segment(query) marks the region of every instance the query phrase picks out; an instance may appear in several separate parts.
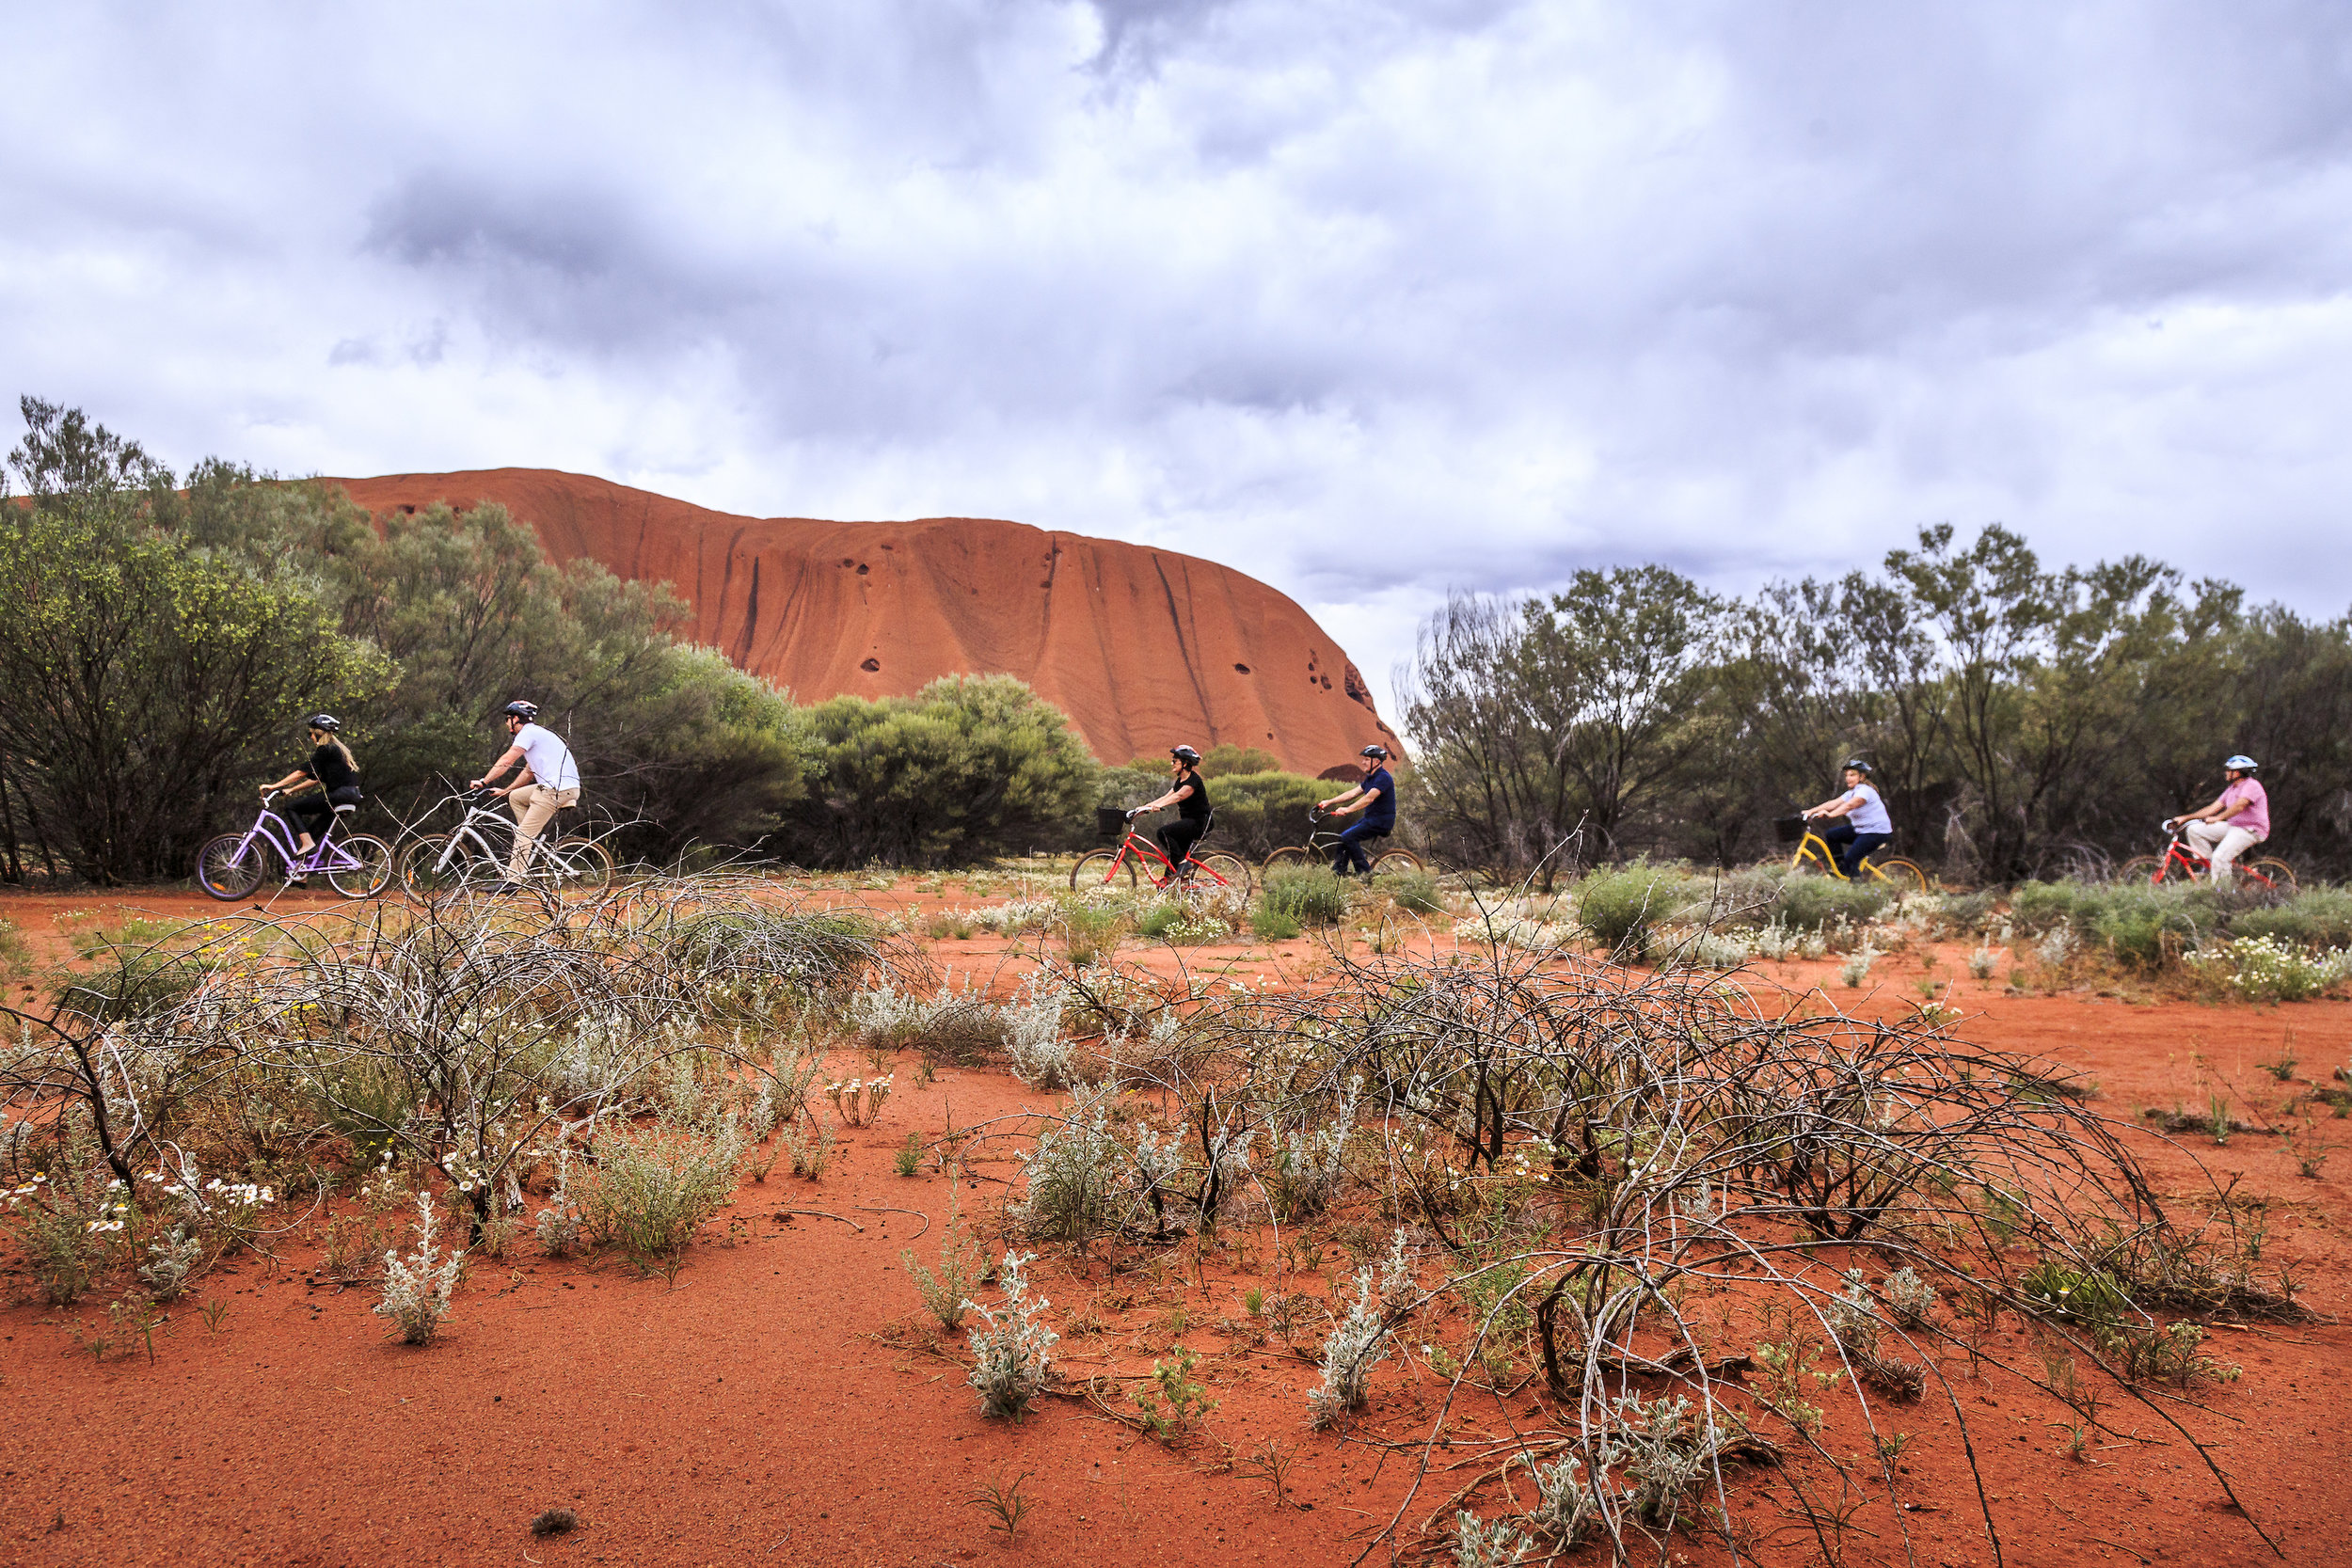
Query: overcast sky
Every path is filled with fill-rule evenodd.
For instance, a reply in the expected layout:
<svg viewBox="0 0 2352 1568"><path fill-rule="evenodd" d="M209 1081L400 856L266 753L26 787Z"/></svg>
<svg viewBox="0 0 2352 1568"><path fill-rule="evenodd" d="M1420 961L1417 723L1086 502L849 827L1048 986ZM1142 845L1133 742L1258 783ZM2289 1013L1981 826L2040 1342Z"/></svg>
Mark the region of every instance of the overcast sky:
<svg viewBox="0 0 2352 1568"><path fill-rule="evenodd" d="M355 474L517 465L587 471L730 511L866 518L975 514L1170 546L1258 574L1305 602L1380 688L1445 589L1542 589L1581 564L1662 559L1725 589L1872 562L1924 523L2009 523L2059 561L2143 550L2331 617L2352 601L2344 507L2352 488L2352 8L2337 0L1905 3L1127 0L848 0L798 4L8 4L0 126L0 388L78 404L177 465L217 452L286 472Z"/></svg>

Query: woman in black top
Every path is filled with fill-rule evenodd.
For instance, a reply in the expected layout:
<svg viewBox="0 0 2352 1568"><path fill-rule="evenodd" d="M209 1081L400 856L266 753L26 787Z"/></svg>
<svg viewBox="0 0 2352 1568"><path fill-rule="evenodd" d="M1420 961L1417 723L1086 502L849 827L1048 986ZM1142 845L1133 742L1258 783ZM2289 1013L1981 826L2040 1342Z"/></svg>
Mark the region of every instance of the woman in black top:
<svg viewBox="0 0 2352 1568"><path fill-rule="evenodd" d="M1165 854L1182 876L1189 877L1190 869L1185 863L1185 856L1208 829L1212 812L1205 783L1197 770L1201 755L1187 744L1171 749L1173 774L1170 789L1161 797L1129 813L1130 818L1174 805L1180 810L1178 819L1159 830L1155 835Z"/></svg>
<svg viewBox="0 0 2352 1568"><path fill-rule="evenodd" d="M333 715L316 714L308 721L309 736L313 748L310 756L280 780L262 786L264 797L272 791L303 790L285 806L299 833L296 848L305 852L312 847L314 834L323 837L332 820L334 806L358 803L362 799L356 759L340 736L341 723Z"/></svg>

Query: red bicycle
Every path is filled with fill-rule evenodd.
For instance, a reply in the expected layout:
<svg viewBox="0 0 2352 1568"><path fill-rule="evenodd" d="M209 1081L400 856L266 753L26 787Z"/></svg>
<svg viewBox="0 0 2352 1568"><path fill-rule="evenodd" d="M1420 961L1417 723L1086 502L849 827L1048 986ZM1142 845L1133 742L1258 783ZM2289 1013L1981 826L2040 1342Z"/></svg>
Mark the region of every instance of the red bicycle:
<svg viewBox="0 0 2352 1568"><path fill-rule="evenodd" d="M2118 872L2119 879L2126 880L2142 878L2158 886L2169 880L2193 880L2210 871L2210 860L2188 847L2184 832L2174 829L2164 855L2140 855L2127 860ZM2237 860L2233 868L2263 889L2293 895L2298 890L2295 872L2286 863L2274 857Z"/></svg>
<svg viewBox="0 0 2352 1568"><path fill-rule="evenodd" d="M1114 884L1123 867L1128 888L1138 888L1147 876L1154 889L1192 892L1230 889L1247 895L1252 886L1249 867L1240 857L1224 851L1198 852L1199 838L1180 867L1133 826L1125 813L1104 808L1097 813L1104 831L1121 836L1118 849L1097 848L1079 856L1069 878L1073 890Z"/></svg>

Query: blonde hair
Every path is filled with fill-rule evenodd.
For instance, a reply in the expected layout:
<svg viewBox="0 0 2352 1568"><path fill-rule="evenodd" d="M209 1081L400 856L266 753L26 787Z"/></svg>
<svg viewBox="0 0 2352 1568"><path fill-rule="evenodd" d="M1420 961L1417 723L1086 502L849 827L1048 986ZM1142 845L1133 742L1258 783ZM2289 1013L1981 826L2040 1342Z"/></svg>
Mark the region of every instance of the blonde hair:
<svg viewBox="0 0 2352 1568"><path fill-rule="evenodd" d="M313 731L326 735L325 744L331 745L338 752L343 761L355 773L358 771L358 766L353 753L340 736L329 733Z"/></svg>

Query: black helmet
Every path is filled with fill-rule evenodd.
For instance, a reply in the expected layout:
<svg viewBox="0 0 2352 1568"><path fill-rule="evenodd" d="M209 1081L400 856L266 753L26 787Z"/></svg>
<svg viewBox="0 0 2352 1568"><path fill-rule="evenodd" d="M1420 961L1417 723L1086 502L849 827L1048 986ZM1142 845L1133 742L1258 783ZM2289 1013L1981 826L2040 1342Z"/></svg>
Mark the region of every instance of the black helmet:
<svg viewBox="0 0 2352 1568"><path fill-rule="evenodd" d="M538 705L522 699L508 703L501 711L502 715L519 718L528 722L535 722L540 711Z"/></svg>
<svg viewBox="0 0 2352 1568"><path fill-rule="evenodd" d="M1381 760L1388 760L1391 754L1384 746L1375 743L1365 747L1359 752L1360 756Z"/></svg>
<svg viewBox="0 0 2352 1568"><path fill-rule="evenodd" d="M1171 749L1171 755L1189 766L1199 764L1201 759L1201 754L1189 745L1180 745Z"/></svg>
<svg viewBox="0 0 2352 1568"><path fill-rule="evenodd" d="M1874 770L1869 762L1860 757L1850 757L1841 766L1841 770L1854 770L1868 778Z"/></svg>
<svg viewBox="0 0 2352 1568"><path fill-rule="evenodd" d="M310 716L306 722L309 729L332 735L340 733L342 726L340 720L330 714L321 713Z"/></svg>

